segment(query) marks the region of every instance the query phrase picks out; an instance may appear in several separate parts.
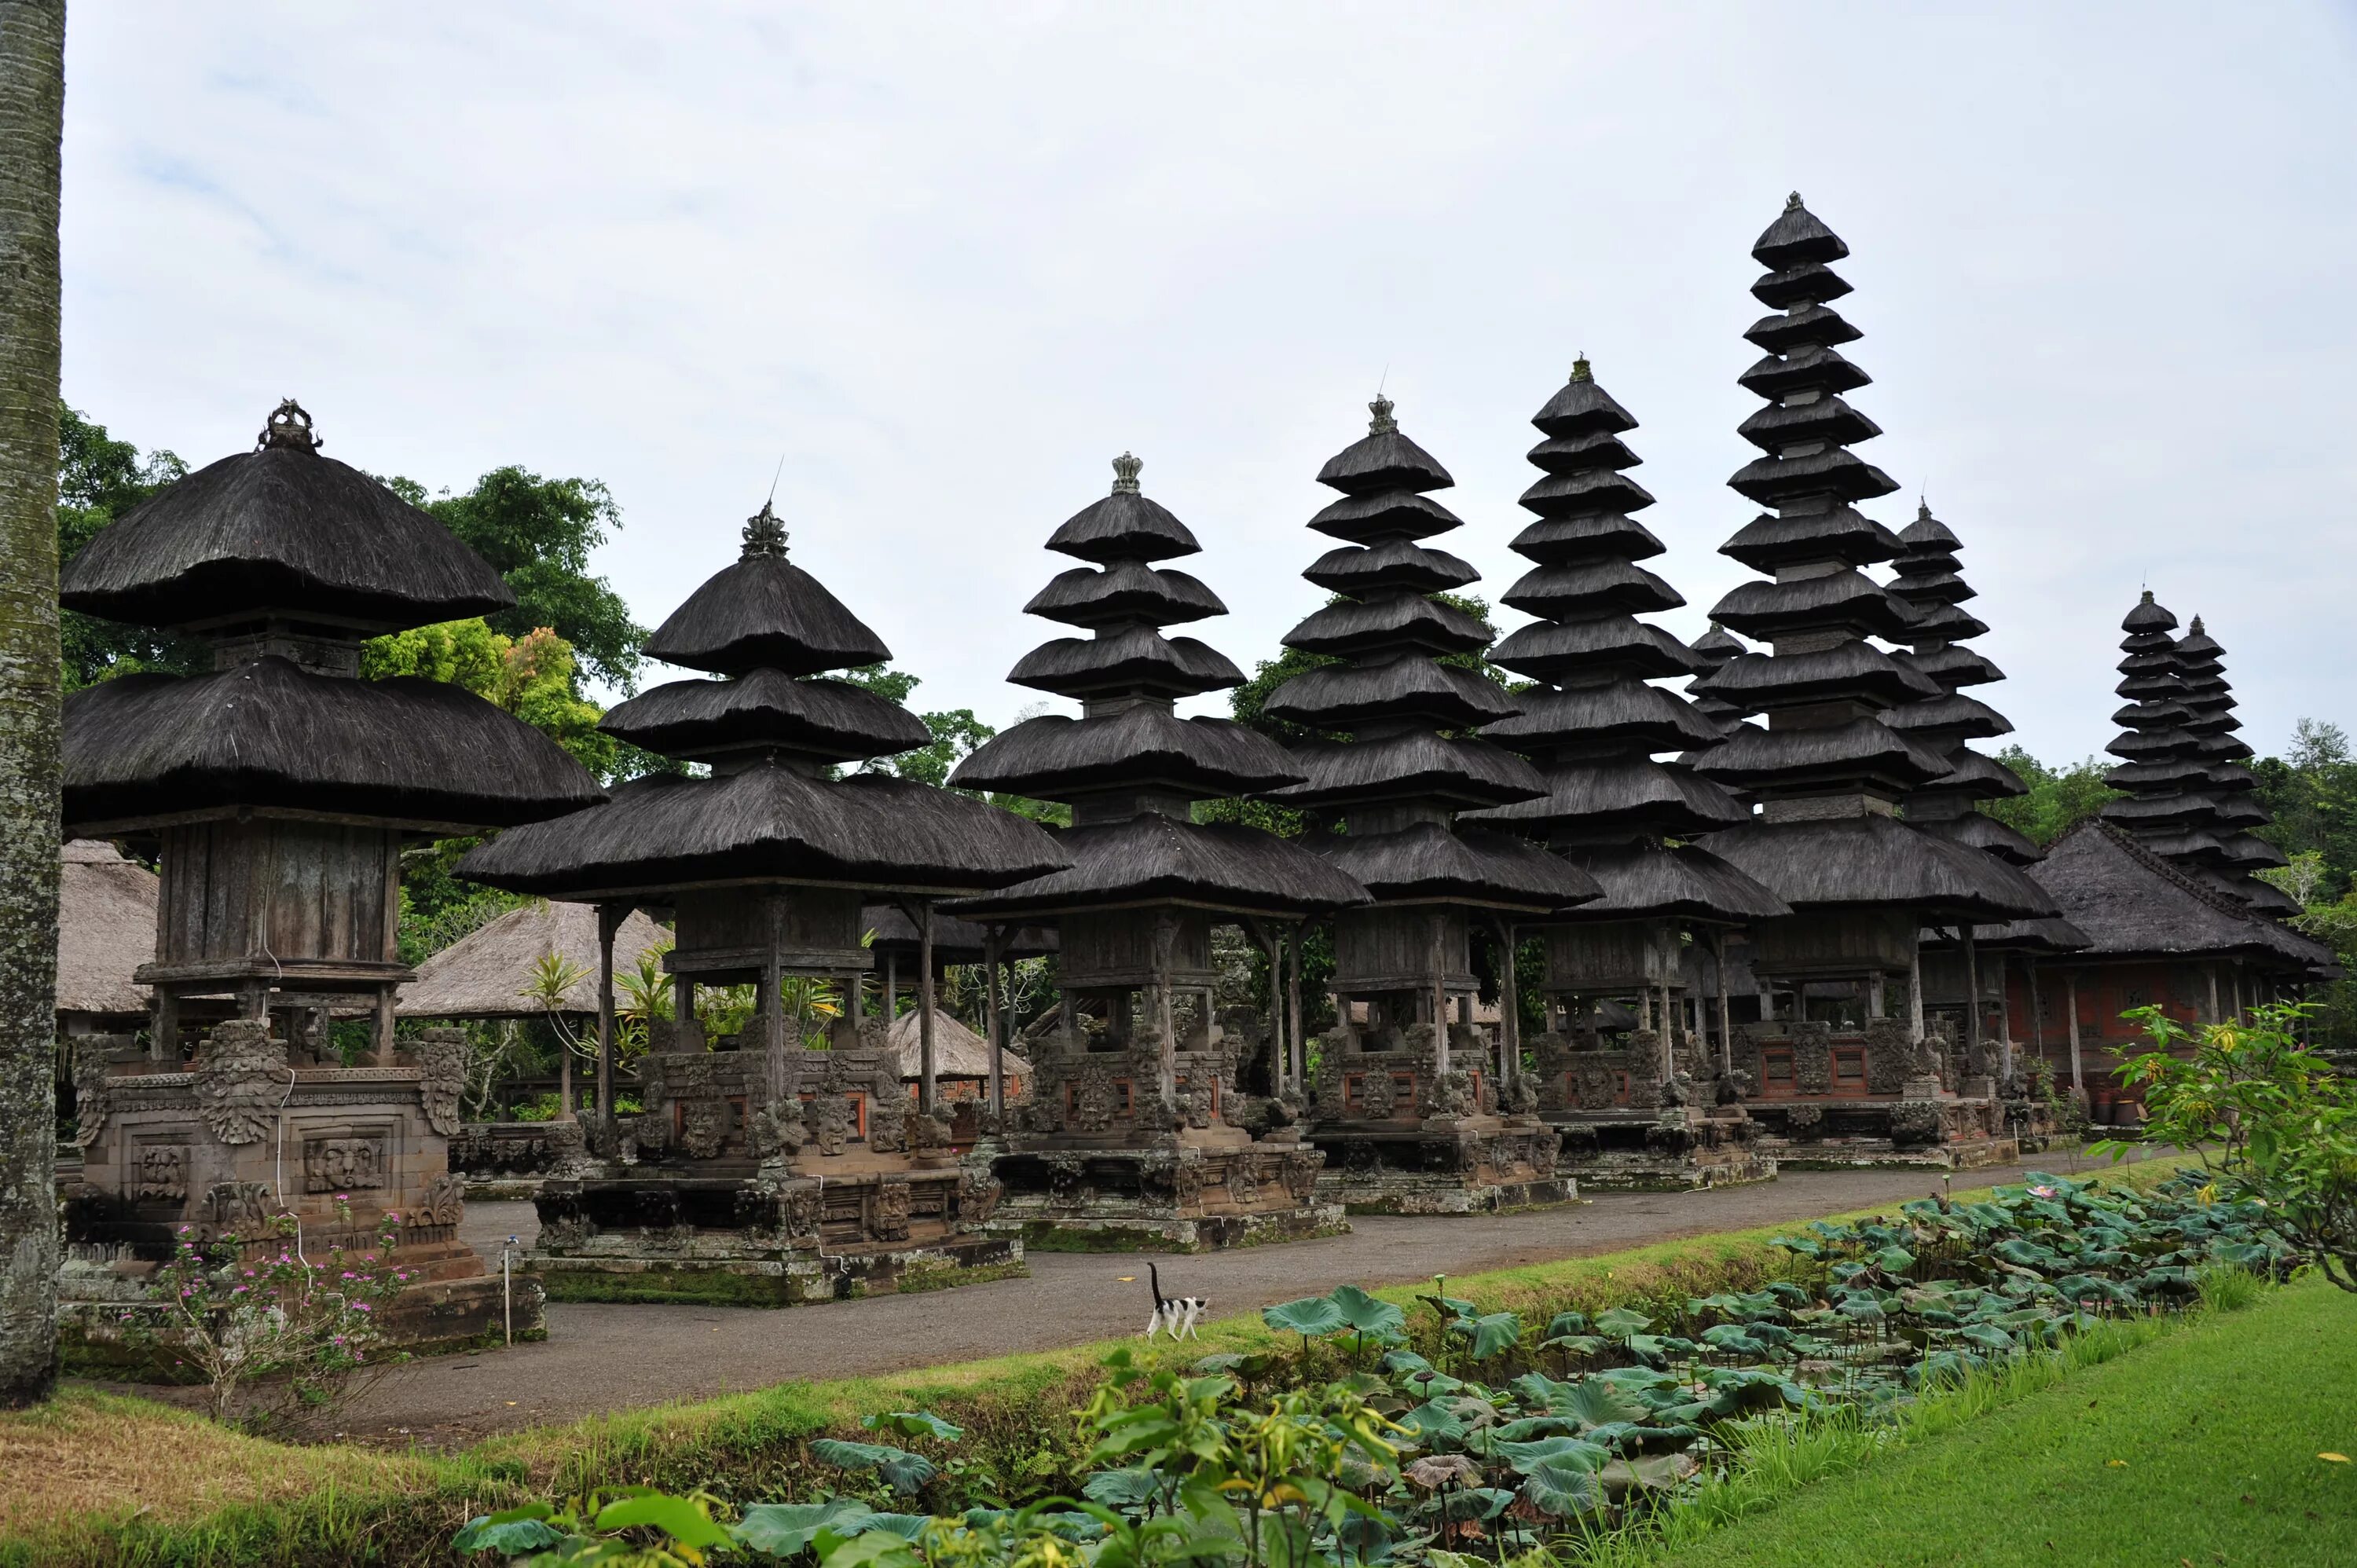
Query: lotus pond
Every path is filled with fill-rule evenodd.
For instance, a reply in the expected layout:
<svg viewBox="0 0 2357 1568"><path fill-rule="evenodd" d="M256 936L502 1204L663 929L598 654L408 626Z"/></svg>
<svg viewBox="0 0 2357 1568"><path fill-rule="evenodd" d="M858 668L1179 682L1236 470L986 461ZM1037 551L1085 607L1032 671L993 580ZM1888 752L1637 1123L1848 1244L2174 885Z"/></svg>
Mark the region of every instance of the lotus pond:
<svg viewBox="0 0 2357 1568"><path fill-rule="evenodd" d="M798 1498L751 1502L624 1487L477 1519L452 1543L457 1552L540 1563L805 1560L833 1568L1202 1563L1468 1565L1550 1549L1570 1558L1728 1470L1748 1449L1816 1421L1888 1422L1921 1393L2037 1355L2109 1321L2177 1314L2232 1279L2283 1277L2293 1260L2263 1229L2259 1205L2213 1203L2182 1179L2144 1193L2041 1175L1975 1203L1923 1199L1859 1224L1813 1224L1778 1240L1790 1267L1761 1288L1603 1311L1516 1315L1449 1294L1445 1279L1403 1306L1351 1286L1265 1310L1285 1348L1158 1366L1124 1349L1073 1424L1066 1463L1016 1481L970 1459L959 1427L921 1410L871 1416L862 1441L812 1440Z"/></svg>

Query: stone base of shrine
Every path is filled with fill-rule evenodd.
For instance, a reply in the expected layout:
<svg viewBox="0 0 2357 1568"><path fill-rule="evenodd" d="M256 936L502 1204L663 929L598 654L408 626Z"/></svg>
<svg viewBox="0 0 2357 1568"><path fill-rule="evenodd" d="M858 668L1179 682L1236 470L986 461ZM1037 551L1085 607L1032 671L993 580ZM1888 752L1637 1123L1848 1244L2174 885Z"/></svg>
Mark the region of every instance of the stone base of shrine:
<svg viewBox="0 0 2357 1568"><path fill-rule="evenodd" d="M1590 1189L1620 1191L1688 1191L1775 1179L1778 1162L1760 1148L1749 1123L1697 1115L1685 1122L1668 1122L1656 1115L1640 1119L1597 1117L1551 1119L1563 1137L1556 1171Z"/></svg>
<svg viewBox="0 0 2357 1568"><path fill-rule="evenodd" d="M1308 1239L1348 1232L1341 1208L1317 1193L1321 1154L1290 1132L1258 1141L1231 1127L1189 1128L1125 1148L1099 1137L1016 1134L989 1148L1001 1195L990 1228L996 1233L1021 1236L1028 1246L1046 1251L1192 1252Z"/></svg>
<svg viewBox="0 0 2357 1568"><path fill-rule="evenodd" d="M1988 1138L1928 1145L1895 1144L1889 1139L1856 1138L1808 1142L1769 1139L1762 1143L1781 1170L1835 1170L1862 1168L1889 1168L1955 1171L2007 1165L2020 1158L2020 1146L2012 1138Z"/></svg>
<svg viewBox="0 0 2357 1568"><path fill-rule="evenodd" d="M1020 1236L971 1233L902 1245L884 1243L834 1251L805 1245L770 1245L744 1237L713 1235L661 1242L627 1235L598 1235L560 1252L535 1251L525 1254L524 1264L555 1301L789 1306L878 1294L924 1291L1022 1275L1024 1249Z"/></svg>
<svg viewBox="0 0 2357 1568"><path fill-rule="evenodd" d="M1327 1123L1316 1126L1309 1136L1327 1159L1317 1187L1319 1201L1340 1205L1348 1214L1428 1215L1492 1213L1566 1204L1577 1200L1577 1182L1557 1173L1558 1132L1532 1119L1481 1116L1407 1124Z"/></svg>

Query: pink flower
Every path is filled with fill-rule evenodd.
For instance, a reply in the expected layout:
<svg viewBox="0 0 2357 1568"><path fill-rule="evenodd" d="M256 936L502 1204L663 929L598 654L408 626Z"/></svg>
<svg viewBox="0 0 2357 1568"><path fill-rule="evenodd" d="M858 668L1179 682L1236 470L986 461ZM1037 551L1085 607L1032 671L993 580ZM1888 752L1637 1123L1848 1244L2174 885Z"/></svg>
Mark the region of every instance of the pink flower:
<svg viewBox="0 0 2357 1568"><path fill-rule="evenodd" d="M2029 1189L2031 1194L2041 1198L2050 1198L2056 1196L2058 1189L2048 1186L2033 1186Z"/></svg>
<svg viewBox="0 0 2357 1568"><path fill-rule="evenodd" d="M356 1310L365 1313L372 1310L371 1305L365 1302L355 1303Z"/></svg>

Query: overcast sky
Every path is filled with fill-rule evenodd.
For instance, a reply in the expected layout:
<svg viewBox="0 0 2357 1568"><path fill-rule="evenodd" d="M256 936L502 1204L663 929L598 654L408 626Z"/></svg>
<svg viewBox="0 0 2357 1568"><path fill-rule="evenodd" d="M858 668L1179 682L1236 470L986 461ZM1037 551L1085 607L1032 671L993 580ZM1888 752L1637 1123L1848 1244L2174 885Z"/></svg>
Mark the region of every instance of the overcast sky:
<svg viewBox="0 0 2357 1568"><path fill-rule="evenodd" d="M1512 580L1534 413L1582 351L1632 414L1665 575L1690 602L1663 620L1685 638L1744 571L1715 552L1754 511L1723 482L1744 461L1751 242L1794 188L1850 244L1852 356L1877 381L1851 397L1888 432L1860 450L1908 488L1866 510L1898 527L1921 488L1956 532L2006 684L1984 692L2044 757L2083 757L2109 739L2116 624L2144 585L2224 642L2250 740L2273 752L2302 714L2357 725L2348 685L2357 425L2357 17L2347 5L1046 5L103 4L72 11L65 165L66 395L116 434L200 463L246 447L280 395L300 397L339 458L452 489L502 463L607 481L626 521L597 562L651 626L728 559L775 473L794 550L923 679L916 706L970 706L1000 724L1037 699L1002 675L1054 628L1018 609L1063 562L1039 548L1056 524L1106 489L1119 450L1205 545L1191 563L1232 613L1193 628L1248 669L1322 596L1297 575L1329 542L1307 532L1322 460L1365 431L1365 402L1385 376L1405 429L1453 470L1463 529L1439 542L1480 567L1492 599Z"/></svg>

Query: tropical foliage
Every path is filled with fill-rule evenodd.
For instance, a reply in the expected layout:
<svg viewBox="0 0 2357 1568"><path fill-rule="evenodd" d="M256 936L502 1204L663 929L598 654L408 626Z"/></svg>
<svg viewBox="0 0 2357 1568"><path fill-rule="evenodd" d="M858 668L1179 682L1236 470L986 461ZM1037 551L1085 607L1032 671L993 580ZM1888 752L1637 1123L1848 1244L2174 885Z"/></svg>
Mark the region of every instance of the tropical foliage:
<svg viewBox="0 0 2357 1568"><path fill-rule="evenodd" d="M861 1438L811 1441L806 1498L740 1508L706 1496L680 1499L697 1518L661 1551L816 1561L826 1568L1214 1563L1247 1568L1424 1563L1448 1568L1553 1549L1640 1524L1773 1435L1832 1418L1885 1423L1927 1391L2050 1350L2109 1318L2151 1316L2194 1305L2220 1278L2281 1274L2295 1259L2255 1200L2217 1199L2187 1182L2147 1195L2038 1176L1979 1203L1924 1199L1860 1225L1816 1224L1782 1241L1791 1268L1761 1287L1587 1313L1572 1308L1527 1316L1451 1295L1445 1279L1405 1307L1351 1286L1266 1309L1283 1348L1150 1368L1122 1349L1077 1419L1084 1454L1076 1495L1027 1496L1023 1480L961 1466L959 1428L924 1411L869 1417ZM596 1511L537 1505L469 1524L458 1548L539 1552L532 1563L620 1562L593 1553L653 1550L654 1533Z"/></svg>

